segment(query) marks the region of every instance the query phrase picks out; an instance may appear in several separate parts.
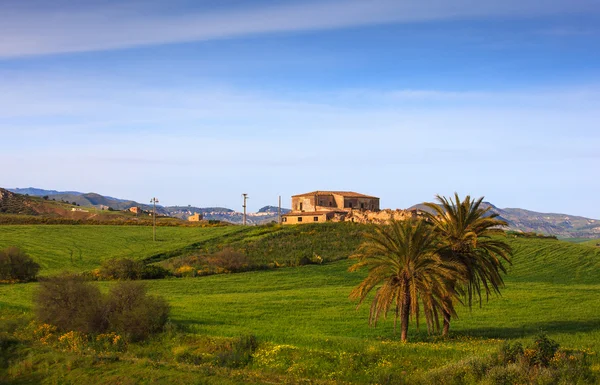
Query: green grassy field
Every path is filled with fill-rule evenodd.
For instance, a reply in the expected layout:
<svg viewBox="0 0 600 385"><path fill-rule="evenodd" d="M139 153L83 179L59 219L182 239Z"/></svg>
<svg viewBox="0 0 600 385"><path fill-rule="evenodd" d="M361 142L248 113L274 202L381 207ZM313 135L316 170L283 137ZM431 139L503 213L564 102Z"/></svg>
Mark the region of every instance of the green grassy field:
<svg viewBox="0 0 600 385"><path fill-rule="evenodd" d="M473 356L489 355L506 340L519 340L527 343L541 329L563 346L595 351L593 369L600 373L600 250L594 247L553 240L508 238L516 253L501 296L472 309L460 308L459 319L452 323L452 338L446 342L430 336L411 325L410 344L402 345L394 335L391 321L382 322L374 329L367 325L368 304L357 311L348 297L350 291L364 276L365 272L348 273L349 260L340 260L324 264L197 278L159 280L146 282L151 292L165 296L172 306L172 319L187 335L219 338L255 334L261 343L251 367L246 370L198 374L200 383L225 383L226 379L236 382L266 383L316 381L336 383L346 381L384 383L391 373L411 375L422 373ZM163 253L172 247L181 252L193 252L195 247L210 248L221 242L271 258L300 254L313 245L310 251L323 253L330 260L339 259L357 244L354 238L340 238L341 234L354 234L358 227L331 227L320 232L313 227L259 228L239 230L235 228L175 229L181 238L171 244L161 245ZM185 342L159 340L131 349L131 360L103 364L103 377L106 384L130 375L137 375L144 381L188 381L195 369L177 370L179 364L172 361L172 356ZM30 316L32 307L31 298L37 284L0 285L0 314L6 317ZM66 382L81 382L91 378L94 369L82 364L80 369L66 371L64 363L57 363L49 378ZM147 236L126 228L120 245L129 244L128 256L143 259L158 252L131 244L137 239L145 245ZM91 268L105 257L99 252L91 255L79 267ZM65 261L48 258L49 271L59 271ZM12 231L33 234L35 229L20 227ZM48 236L52 229L41 229L48 243L55 244ZM43 250L44 242L32 243L32 250ZM73 229L70 236L79 236L88 229ZM110 241L102 250L119 253L119 247L110 248ZM2 227L0 239L5 242L11 240ZM100 286L106 290L114 283L101 281ZM293 250L294 239L302 239L297 249ZM329 237L337 246L323 245ZM63 238L62 246L54 249L60 250L70 243ZM104 229L110 235L121 229ZM11 239L28 239L22 233Z"/></svg>
<svg viewBox="0 0 600 385"><path fill-rule="evenodd" d="M19 246L41 265L41 275L55 274L64 271L79 272L96 268L105 260L113 258L122 258L143 259L158 254L174 251L215 238L219 239L244 229L235 226L202 228L198 227L157 227L157 242L152 241L152 227L138 226L57 225L16 225L12 226L0 226L0 247Z"/></svg>

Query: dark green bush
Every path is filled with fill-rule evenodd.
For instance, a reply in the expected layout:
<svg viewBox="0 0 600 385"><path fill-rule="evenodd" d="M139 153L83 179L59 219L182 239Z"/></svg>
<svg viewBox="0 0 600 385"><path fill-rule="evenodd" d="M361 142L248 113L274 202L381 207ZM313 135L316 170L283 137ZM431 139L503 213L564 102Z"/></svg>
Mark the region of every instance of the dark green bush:
<svg viewBox="0 0 600 385"><path fill-rule="evenodd" d="M98 272L96 279L105 280L128 280L151 279L161 279L172 275L168 270L160 266L152 265L146 265L140 261L136 261L126 258L120 259L112 259L104 262ZM92 273L91 277L94 278Z"/></svg>
<svg viewBox="0 0 600 385"><path fill-rule="evenodd" d="M233 341L230 348L215 355L215 363L219 366L230 368L240 368L249 364L255 351L258 347L258 341L254 335L244 335Z"/></svg>
<svg viewBox="0 0 600 385"><path fill-rule="evenodd" d="M591 368L592 364L587 351L562 350L557 343L541 333L534 339L533 344L524 349L521 343L504 344L497 353L489 357L474 357L429 371L420 377L415 378L414 383L421 384L440 384L455 385L478 384L510 385L515 384L588 384L598 383L598 379Z"/></svg>
<svg viewBox="0 0 600 385"><path fill-rule="evenodd" d="M141 279L162 279L172 275L170 271L160 266L154 265L144 265L143 267Z"/></svg>
<svg viewBox="0 0 600 385"><path fill-rule="evenodd" d="M505 342L503 346L500 348L499 357L500 360L504 365L517 362L521 356L522 357L524 352L522 344L519 342L512 344Z"/></svg>
<svg viewBox="0 0 600 385"><path fill-rule="evenodd" d="M100 279L107 280L134 280L141 279L143 274L144 266L141 262L132 260L127 258L122 258L120 259L112 259L104 261L99 271Z"/></svg>
<svg viewBox="0 0 600 385"><path fill-rule="evenodd" d="M546 334L541 333L535 338L533 345L529 349L534 351L534 354L531 358L530 364L541 366L547 367L552 359L559 348L559 344L555 341L548 338Z"/></svg>
<svg viewBox="0 0 600 385"><path fill-rule="evenodd" d="M97 287L79 277L64 275L42 281L34 299L36 314L39 321L53 325L62 331L74 331L90 334L103 333L109 331L118 333L132 341L138 341L146 338L151 334L161 331L168 319L169 307L164 298L148 295L145 286L140 282L124 281L116 283L107 295L103 295Z"/></svg>
<svg viewBox="0 0 600 385"><path fill-rule="evenodd" d="M64 331L76 331L84 333L97 333L106 330L106 321L104 317L105 300L98 288L79 277L71 275L63 275L57 277L49 278L42 280L34 298L35 310L38 320L43 323L51 324Z"/></svg>
<svg viewBox="0 0 600 385"><path fill-rule="evenodd" d="M221 269L227 272L239 272L243 271L248 270L251 262L248 256L231 248L225 248L211 255L206 258L206 262L211 266Z"/></svg>
<svg viewBox="0 0 600 385"><path fill-rule="evenodd" d="M13 352L16 347L19 343L17 339L7 333L0 332L0 369L8 368L11 357L13 357Z"/></svg>
<svg viewBox="0 0 600 385"><path fill-rule="evenodd" d="M132 341L139 341L145 339L151 334L162 331L168 319L169 311L169 306L163 298L148 295L146 287L142 283L127 281L117 283L110 291L106 305L106 316L109 330L116 332L125 336Z"/></svg>
<svg viewBox="0 0 600 385"><path fill-rule="evenodd" d="M15 247L9 247L0 251L0 281L9 281L26 282L35 280L40 267L32 258L19 248Z"/></svg>

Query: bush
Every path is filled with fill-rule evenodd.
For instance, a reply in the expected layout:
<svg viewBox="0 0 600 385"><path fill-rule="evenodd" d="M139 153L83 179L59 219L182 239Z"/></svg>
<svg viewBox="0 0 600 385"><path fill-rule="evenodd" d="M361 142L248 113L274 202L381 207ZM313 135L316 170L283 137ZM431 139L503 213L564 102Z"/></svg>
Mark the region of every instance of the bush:
<svg viewBox="0 0 600 385"><path fill-rule="evenodd" d="M10 359L13 358L14 360L14 351L19 343L17 339L7 333L0 332L0 369L4 369L8 367Z"/></svg>
<svg viewBox="0 0 600 385"><path fill-rule="evenodd" d="M160 266L154 265L144 265L143 267L141 279L162 279L172 275L170 271Z"/></svg>
<svg viewBox="0 0 600 385"><path fill-rule="evenodd" d="M242 271L247 270L251 262L247 256L230 248L224 248L224 249L213 254L206 259L209 265L216 267L217 269L221 269L225 272L238 272Z"/></svg>
<svg viewBox="0 0 600 385"><path fill-rule="evenodd" d="M434 369L429 371L413 382L420 384L445 384L449 385L480 384L502 385L507 384L538 384L542 385L567 384L588 384L597 383L598 379L592 370L588 351L562 350L557 343L541 333L534 339L533 344L524 349L521 343L504 344L497 353L487 358L475 357Z"/></svg>
<svg viewBox="0 0 600 385"><path fill-rule="evenodd" d="M103 296L98 288L78 277L70 275L62 275L62 276L45 279L41 282L34 298L35 310L38 320L43 323L51 324L64 331L76 331L86 333L95 333L102 332L106 327L106 322L104 318L104 311L105 305Z"/></svg>
<svg viewBox="0 0 600 385"><path fill-rule="evenodd" d="M0 281L15 281L26 282L35 280L40 267L32 258L19 248L15 247L9 247L0 251Z"/></svg>
<svg viewBox="0 0 600 385"><path fill-rule="evenodd" d="M99 275L101 279L110 280L136 280L142 278L144 266L141 262L125 258L120 259L112 259L104 261L99 271Z"/></svg>
<svg viewBox="0 0 600 385"><path fill-rule="evenodd" d="M146 288L142 283L132 282L120 282L110 290L108 297L106 309L108 325L108 329L123 335L132 341L137 341L145 339L151 334L161 331L168 320L169 306L163 298L154 296L148 296Z"/></svg>
<svg viewBox="0 0 600 385"><path fill-rule="evenodd" d="M519 342L512 344L506 342L501 348L499 354L499 358L502 363L506 365L507 364L514 363L518 361L520 357L522 357L524 352L522 344Z"/></svg>
<svg viewBox="0 0 600 385"><path fill-rule="evenodd" d="M97 278L101 280L128 280L151 279L161 279L166 277L172 275L168 270L162 267L154 265L146 265L140 261L136 261L125 258L120 259L113 259L103 262L101 268L97 270Z"/></svg>
<svg viewBox="0 0 600 385"><path fill-rule="evenodd" d="M71 331L89 334L96 334L108 332L117 332L132 341L138 341L146 338L151 334L161 331L167 321L169 312L169 306L163 298L147 295L145 286L141 283L126 281L115 284L107 295L103 295L97 287L76 276L64 275L42 281L34 299L36 314L39 321L45 324L53 325L61 331Z"/></svg>
<svg viewBox="0 0 600 385"><path fill-rule="evenodd" d="M560 345L555 341L548 338L546 334L540 332L534 341L534 345L527 349L529 351L533 351L533 354L527 356L530 360L530 364L535 365L546 367L549 365L550 361L558 350Z"/></svg>
<svg viewBox="0 0 600 385"><path fill-rule="evenodd" d="M217 354L215 358L217 365L230 368L240 368L249 364L255 351L258 347L258 341L254 335L244 335L233 341L231 348Z"/></svg>

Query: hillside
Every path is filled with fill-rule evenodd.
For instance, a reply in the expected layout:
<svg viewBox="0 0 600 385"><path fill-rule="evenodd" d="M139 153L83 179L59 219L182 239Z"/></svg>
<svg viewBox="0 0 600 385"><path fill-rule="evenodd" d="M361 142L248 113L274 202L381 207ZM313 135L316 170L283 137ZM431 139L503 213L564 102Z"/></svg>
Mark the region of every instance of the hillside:
<svg viewBox="0 0 600 385"><path fill-rule="evenodd" d="M484 207L490 207L492 212L499 214L500 218L507 221L511 230L525 232L532 232L557 236L563 238L600 238L600 220L564 214L548 213L542 213L516 208L509 208L501 209L488 202L484 202ZM148 204L141 204L132 200L120 199L94 193L64 192L34 188L12 189L11 191L25 192L30 195L41 196L49 196L57 201L74 202L83 207L96 207L107 206L117 210L125 210L133 206L140 207L144 210L149 211L153 208ZM228 208L216 207L169 206L165 207L157 205L157 214L169 216L185 220L195 213L202 213L205 220L217 220L240 225L243 221L243 214ZM265 206L255 213L247 213L247 223L253 225L265 224L277 220L277 206ZM422 204L417 204L408 209L430 210ZM282 208L282 214L289 213L289 209Z"/></svg>
<svg viewBox="0 0 600 385"><path fill-rule="evenodd" d="M418 330L411 323L410 334L412 342L403 345L394 334L392 320L384 320L376 327L369 327L367 321L369 305L365 304L357 312L356 303L348 300L348 293L365 277L365 271L348 273L351 262L344 258L353 252L367 226L341 223L328 225L241 227L198 229L170 234L176 242L161 238L159 248L172 256L204 251L226 245L246 252L254 258L291 260L290 255L320 253L329 263L205 277L145 281L151 293L164 296L172 306L171 321L183 329L185 334L169 334L142 345L133 345L118 359L88 361L79 357L76 366L66 359L39 356L28 346L23 359L31 357L26 370L10 372L27 378L32 372L39 375L28 382L48 378L47 382L66 383L94 382L98 372L107 373L102 378L106 384L135 376L145 383L267 383L388 383L391 377L397 383L413 383L411 379L426 376L431 372L493 354L507 340L528 343L542 329L566 348L600 352L600 324L598 320L600 288L600 251L593 247L547 239L507 238L516 252L500 297L493 297L480 308L458 307L459 317L452 325L452 339L442 340L428 335L425 329ZM4 240L39 250L35 258L44 257L44 268L55 272L71 264L67 250L79 240L81 267L91 267L112 255L126 255L138 260L154 254L147 234L132 235L139 229L123 227L100 234L85 226L72 226L68 232L52 226L14 226ZM260 344L250 369L221 371L207 366L205 345L213 347L224 339L249 334L255 335ZM22 317L32 313L31 297L36 288L35 284L0 285L0 315ZM597 353L589 356L596 371L600 370ZM100 282L99 286L105 290L113 286L113 282ZM197 360L181 361L182 357L195 357L199 355Z"/></svg>
<svg viewBox="0 0 600 385"><path fill-rule="evenodd" d="M151 225L151 221L147 213L138 215L127 211L116 211L99 209L94 206L88 206L60 200L60 194L50 195L42 197L30 196L13 193L5 189L0 189L0 224L76 224L80 223L101 224L118 224L122 223ZM173 225L182 222L174 218L158 217L158 225Z"/></svg>
<svg viewBox="0 0 600 385"><path fill-rule="evenodd" d="M9 214L33 215L38 214L34 208L35 204L34 200L31 199L23 195L13 193L7 190L0 188L0 213Z"/></svg>
<svg viewBox="0 0 600 385"><path fill-rule="evenodd" d="M78 272L90 270L100 266L104 260L115 258L145 259L157 254L167 253L193 246L200 242L205 242L215 237L220 239L241 229L233 226L204 228L188 227L157 227L157 242L152 242L152 228L144 226L97 226L79 225L75 226L53 225L6 225L0 227L0 249L10 246L18 246L34 258L42 267L41 275L55 274L63 270Z"/></svg>
<svg viewBox="0 0 600 385"><path fill-rule="evenodd" d="M151 211L154 207L149 204L143 204L132 200L122 199L102 195L95 193L85 193L72 191L64 192L53 190L48 190L29 187L31 188L24 188L8 189L12 192L38 197L48 196L52 200L63 202L74 203L82 207L90 207L99 208L103 206L109 207L115 210L126 210L134 206L139 207L146 211ZM243 214L228 208L220 207L169 206L156 205L156 211L159 215L163 215L185 220L190 216L196 213L201 213L205 220L215 220L238 224L243 223ZM247 213L247 223L253 225L265 224L277 220L277 208L274 206L265 206L256 213ZM282 215L290 210L288 209L282 209Z"/></svg>
<svg viewBox="0 0 600 385"><path fill-rule="evenodd" d="M542 213L516 208L509 208L501 209L488 202L483 202L482 207L486 208L489 207L491 212L498 214L500 219L505 220L508 224L510 230L525 232L532 232L550 235L554 235L563 238L596 238L600 237L600 220L564 214L548 213ZM417 209L425 211L431 211L428 207L423 204L417 204L408 209Z"/></svg>

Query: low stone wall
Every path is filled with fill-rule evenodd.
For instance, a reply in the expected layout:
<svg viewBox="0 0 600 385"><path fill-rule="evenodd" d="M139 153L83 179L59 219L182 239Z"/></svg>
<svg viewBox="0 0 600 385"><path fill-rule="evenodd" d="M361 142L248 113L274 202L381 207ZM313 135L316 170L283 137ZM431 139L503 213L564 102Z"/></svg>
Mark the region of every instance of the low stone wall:
<svg viewBox="0 0 600 385"><path fill-rule="evenodd" d="M368 223L383 224L388 222L393 219L396 220L403 220L416 217L423 214L420 210L385 209L377 211L359 210L354 210L345 215L336 215L333 221L341 221L361 223Z"/></svg>

